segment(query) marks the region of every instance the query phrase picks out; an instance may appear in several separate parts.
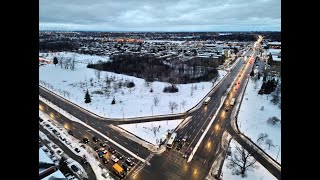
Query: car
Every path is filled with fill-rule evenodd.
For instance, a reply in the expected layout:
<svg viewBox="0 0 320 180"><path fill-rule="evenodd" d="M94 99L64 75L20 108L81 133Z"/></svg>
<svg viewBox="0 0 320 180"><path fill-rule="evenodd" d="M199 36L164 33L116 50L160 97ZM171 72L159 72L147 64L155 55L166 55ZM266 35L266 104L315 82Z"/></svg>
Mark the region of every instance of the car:
<svg viewBox="0 0 320 180"><path fill-rule="evenodd" d="M89 143L89 139L87 138L83 138L83 142L85 143Z"/></svg>
<svg viewBox="0 0 320 180"><path fill-rule="evenodd" d="M98 155L101 159L104 155L105 154L101 151L98 151Z"/></svg>
<svg viewBox="0 0 320 180"><path fill-rule="evenodd" d="M182 140L183 136L181 135L179 135L176 140L178 142L180 142Z"/></svg>
<svg viewBox="0 0 320 180"><path fill-rule="evenodd" d="M53 129L52 131L54 134L57 133L57 130Z"/></svg>
<svg viewBox="0 0 320 180"><path fill-rule="evenodd" d="M105 165L106 164L108 163L108 159L104 157L103 156L102 161Z"/></svg>
<svg viewBox="0 0 320 180"><path fill-rule="evenodd" d="M98 151L100 149L96 146L95 146L92 148L96 151Z"/></svg>
<svg viewBox="0 0 320 180"><path fill-rule="evenodd" d="M112 155L111 158L111 160L115 162L116 163L120 160L114 155Z"/></svg>
<svg viewBox="0 0 320 180"><path fill-rule="evenodd" d="M102 151L105 155L106 154L109 152L105 149L106 150Z"/></svg>
<svg viewBox="0 0 320 180"><path fill-rule="evenodd" d="M52 146L52 149L57 149L59 147L55 144L52 144L51 148Z"/></svg>
<svg viewBox="0 0 320 180"><path fill-rule="evenodd" d="M104 142L100 142L100 146L103 147L107 146L108 145Z"/></svg>
<svg viewBox="0 0 320 180"><path fill-rule="evenodd" d="M126 171L130 171L131 167L124 163L121 164L123 165L121 165L124 170Z"/></svg>
<svg viewBox="0 0 320 180"><path fill-rule="evenodd" d="M82 158L81 161L83 164L88 164L88 161L84 158Z"/></svg>
<svg viewBox="0 0 320 180"><path fill-rule="evenodd" d="M44 120L40 118L39 117L39 122L42 122Z"/></svg>
<svg viewBox="0 0 320 180"><path fill-rule="evenodd" d="M75 172L78 172L79 170L79 168L75 165L71 165L71 169Z"/></svg>
<svg viewBox="0 0 320 180"><path fill-rule="evenodd" d="M97 137L93 136L92 139L94 142L98 142L99 140Z"/></svg>
<svg viewBox="0 0 320 180"><path fill-rule="evenodd" d="M72 136L74 135L72 131L70 130L68 130L68 134Z"/></svg>
<svg viewBox="0 0 320 180"><path fill-rule="evenodd" d="M176 150L180 151L179 150L181 149L183 144L181 143L179 143L176 148Z"/></svg>
<svg viewBox="0 0 320 180"><path fill-rule="evenodd" d="M60 140L65 141L66 139L64 137L60 136L60 138L59 136Z"/></svg>
<svg viewBox="0 0 320 180"><path fill-rule="evenodd" d="M60 150L55 151L57 152L57 154L61 156L63 153L63 152L64 151Z"/></svg>
<svg viewBox="0 0 320 180"><path fill-rule="evenodd" d="M102 147L101 148L100 146L99 151L104 151L106 149Z"/></svg>
<svg viewBox="0 0 320 180"><path fill-rule="evenodd" d="M228 109L226 108L225 107L225 111L228 112Z"/></svg>
<svg viewBox="0 0 320 180"><path fill-rule="evenodd" d="M81 151L77 148L73 149L78 153Z"/></svg>
<svg viewBox="0 0 320 180"><path fill-rule="evenodd" d="M182 140L184 142L186 142L188 137L189 136L185 135Z"/></svg>
<svg viewBox="0 0 320 180"><path fill-rule="evenodd" d="M123 158L123 157L120 153L116 153L115 155L118 159L122 160Z"/></svg>
<svg viewBox="0 0 320 180"><path fill-rule="evenodd" d="M131 166L135 165L134 164L134 163L130 158L126 158L125 162L127 162L125 163Z"/></svg>
<svg viewBox="0 0 320 180"><path fill-rule="evenodd" d="M67 145L70 145L72 143L70 142L66 140L67 141L65 141Z"/></svg>
<svg viewBox="0 0 320 180"><path fill-rule="evenodd" d="M116 152L115 149L110 146L108 149L109 152L113 154Z"/></svg>

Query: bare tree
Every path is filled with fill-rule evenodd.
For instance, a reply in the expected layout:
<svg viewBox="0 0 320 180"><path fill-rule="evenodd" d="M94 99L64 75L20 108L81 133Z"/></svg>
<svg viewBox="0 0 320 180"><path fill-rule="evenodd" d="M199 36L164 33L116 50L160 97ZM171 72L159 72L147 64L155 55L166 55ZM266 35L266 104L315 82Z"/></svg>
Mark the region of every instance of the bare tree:
<svg viewBox="0 0 320 180"><path fill-rule="evenodd" d="M59 63L62 69L63 67L63 57L60 57L59 59Z"/></svg>
<svg viewBox="0 0 320 180"><path fill-rule="evenodd" d="M186 100L183 100L181 103L182 107L184 108L186 104Z"/></svg>
<svg viewBox="0 0 320 180"><path fill-rule="evenodd" d="M94 72L98 80L99 79L100 80L101 75L101 71L99 70L94 70Z"/></svg>
<svg viewBox="0 0 320 180"><path fill-rule="evenodd" d="M73 57L70 61L70 68L71 70L75 70L75 58Z"/></svg>
<svg viewBox="0 0 320 180"><path fill-rule="evenodd" d="M260 133L258 137L257 142L258 144L260 141L264 141L266 137L267 139L268 135L267 133Z"/></svg>
<svg viewBox="0 0 320 180"><path fill-rule="evenodd" d="M270 124L274 125L278 123L279 121L280 123L280 119L274 116L273 116L269 118L268 118L267 122Z"/></svg>
<svg viewBox="0 0 320 180"><path fill-rule="evenodd" d="M275 147L275 146L272 141L271 139L266 139L265 143L268 145L268 149L270 149L270 147Z"/></svg>
<svg viewBox="0 0 320 180"><path fill-rule="evenodd" d="M178 104L175 102L170 101L169 103L169 107L173 114L173 110L178 108Z"/></svg>
<svg viewBox="0 0 320 180"><path fill-rule="evenodd" d="M241 177L245 177L247 176L246 172L249 170L253 171L254 168L258 168L257 167L255 164L256 160L252 157L252 155L247 152L243 147L240 147L237 145L236 144L235 151L232 152L228 163L227 166L229 168L232 170L232 174L241 175Z"/></svg>
<svg viewBox="0 0 320 180"><path fill-rule="evenodd" d="M153 98L154 106L158 106L157 105L159 102L159 98L157 97L155 97Z"/></svg>

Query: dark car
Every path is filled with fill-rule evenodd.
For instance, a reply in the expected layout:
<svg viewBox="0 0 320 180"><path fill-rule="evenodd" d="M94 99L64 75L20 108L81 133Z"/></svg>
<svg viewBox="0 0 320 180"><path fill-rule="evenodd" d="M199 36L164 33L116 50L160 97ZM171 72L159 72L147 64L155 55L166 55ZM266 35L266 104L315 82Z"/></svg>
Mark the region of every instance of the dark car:
<svg viewBox="0 0 320 180"><path fill-rule="evenodd" d="M100 152L99 150L98 155L101 159L104 155L105 154L101 151Z"/></svg>
<svg viewBox="0 0 320 180"><path fill-rule="evenodd" d="M100 142L100 146L103 147L107 146L108 145L104 142Z"/></svg>
<svg viewBox="0 0 320 180"><path fill-rule="evenodd" d="M71 165L71 169L75 172L79 171L78 167L74 165Z"/></svg>
<svg viewBox="0 0 320 180"><path fill-rule="evenodd" d="M116 153L115 155L118 159L122 160L120 159L123 159L123 157L120 153Z"/></svg>
<svg viewBox="0 0 320 180"><path fill-rule="evenodd" d="M81 161L83 164L88 164L88 161L84 158L82 158Z"/></svg>
<svg viewBox="0 0 320 180"><path fill-rule="evenodd" d="M81 151L77 148L73 149L78 153Z"/></svg>
<svg viewBox="0 0 320 180"><path fill-rule="evenodd" d="M41 123L43 121L40 117L39 120Z"/></svg>
<svg viewBox="0 0 320 180"><path fill-rule="evenodd" d="M126 164L127 164L131 166L135 165L134 164L134 162L129 158L128 158L125 160Z"/></svg>
<svg viewBox="0 0 320 180"><path fill-rule="evenodd" d="M122 166L125 171L130 171L131 167L124 163L122 163Z"/></svg>
<svg viewBox="0 0 320 180"><path fill-rule="evenodd" d="M85 143L89 143L89 139L87 138L83 138L83 142Z"/></svg>
<svg viewBox="0 0 320 180"><path fill-rule="evenodd" d="M53 129L52 131L54 134L57 133L57 130Z"/></svg>
<svg viewBox="0 0 320 180"><path fill-rule="evenodd" d="M92 148L96 151L98 151L100 149L96 146L95 146Z"/></svg>
<svg viewBox="0 0 320 180"><path fill-rule="evenodd" d="M177 142L180 142L182 140L183 136L181 135L179 135L176 139Z"/></svg>
<svg viewBox="0 0 320 180"><path fill-rule="evenodd" d="M73 136L74 135L72 131L70 130L68 130L68 134Z"/></svg>
<svg viewBox="0 0 320 180"><path fill-rule="evenodd" d="M182 140L182 141L186 142L188 138L188 137L189 136L185 135Z"/></svg>
<svg viewBox="0 0 320 180"><path fill-rule="evenodd" d="M180 151L179 150L181 149L183 144L181 143L179 143L176 148L176 150Z"/></svg>
<svg viewBox="0 0 320 180"><path fill-rule="evenodd" d="M110 147L109 146L108 151L111 152L113 154L116 152L114 148Z"/></svg>
<svg viewBox="0 0 320 180"><path fill-rule="evenodd" d="M102 161L105 165L106 164L108 163L108 159L104 157L103 156Z"/></svg>
<svg viewBox="0 0 320 180"><path fill-rule="evenodd" d="M228 109L226 108L225 107L225 111L228 112Z"/></svg>
<svg viewBox="0 0 320 180"><path fill-rule="evenodd" d="M94 142L98 142L99 140L97 137L93 136L92 139Z"/></svg>

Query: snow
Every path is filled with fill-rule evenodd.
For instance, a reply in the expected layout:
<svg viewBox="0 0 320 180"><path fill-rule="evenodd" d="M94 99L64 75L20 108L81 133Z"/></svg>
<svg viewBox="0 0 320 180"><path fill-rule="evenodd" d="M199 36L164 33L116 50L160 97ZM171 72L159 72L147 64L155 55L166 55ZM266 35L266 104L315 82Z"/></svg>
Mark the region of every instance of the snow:
<svg viewBox="0 0 320 180"><path fill-rule="evenodd" d="M47 155L40 147L39 149L39 162L50 163L50 164L54 164L54 163Z"/></svg>
<svg viewBox="0 0 320 180"><path fill-rule="evenodd" d="M62 141L73 153L79 155L77 156L84 157L84 155L91 166L97 178L97 180L110 180L114 179L112 178L108 175L109 171L107 169L103 169L98 165L100 164L99 160L95 159L96 155L96 152L92 149L89 146L85 145L86 149L80 147L82 144L78 142L80 141L67 133L65 129L60 124L55 121L51 121L51 120L50 116L40 111L39 112L39 117L45 120L41 123L45 123L49 124L60 133L60 135L66 139L67 140L65 141ZM84 172L85 172L82 167L78 162L72 160L72 163L68 164L71 166L72 164L76 164L76 166ZM41 133L41 137L50 141L43 133ZM49 130L46 126L42 126L45 128L51 133L53 134L51 130ZM77 148L81 151L78 153L73 149ZM102 174L106 174L107 179L103 177ZM71 143L72 144L67 144L66 145L66 141Z"/></svg>
<svg viewBox="0 0 320 180"><path fill-rule="evenodd" d="M257 84L256 89L254 89L255 83L250 79L247 86L240 108L238 116L238 125L241 132L242 132L254 142L257 143L257 140L260 133L268 133L268 139L271 139L275 146L268 149L268 145L264 143L258 144L262 149L274 159L278 161L281 165L281 123L273 125L267 123L268 118L275 116L281 120L281 110L278 105L274 105L270 101L272 95L259 95L258 92L262 84L262 78L256 82ZM265 110L260 110L263 106Z"/></svg>
<svg viewBox="0 0 320 180"><path fill-rule="evenodd" d="M49 89L82 107L103 117L124 118L147 116L168 114L172 113L168 103L171 101L178 103L178 108L173 110L173 113L177 113L183 112L195 106L198 102L202 100L212 87L212 82L203 82L187 84L176 84L180 92L174 93L164 93L163 88L168 85L168 83L160 82L155 82L151 83L150 87L146 87L145 80L131 76L102 71L100 81L96 76L93 69L86 68L86 62L102 60L109 60L104 57L85 55L73 53L60 53L60 56L75 57L77 62L83 62L76 64L76 70L64 69L58 65L50 64L39 67L39 84ZM101 95L92 92L101 90L101 83L105 88L106 84L104 81L106 74L109 78L114 77L116 81L123 81L127 80L135 82L135 87L131 88L123 87L116 91L112 82L109 96L108 98L105 94ZM88 89L91 96L91 103L88 104L84 103L84 97L87 89ZM216 85L227 72L225 71L219 70L220 77L215 83ZM159 102L155 107L154 102L155 97L159 98ZM111 104L113 98L114 96L117 104L111 105ZM196 86L196 87L191 96L191 88ZM93 78L92 84L91 86L90 79ZM87 84L81 86L81 82ZM150 91L151 87L153 90L152 94ZM185 105L181 102L185 101Z"/></svg>
<svg viewBox="0 0 320 180"><path fill-rule="evenodd" d="M247 171L247 177L243 178L239 175L232 175L232 170L227 167L227 165L229 161L229 156L228 156L225 161L223 165L222 171L223 173L223 179L230 180L277 180L277 178L272 175L268 170L257 161L256 161L255 165L259 166L257 167L259 168L253 169L253 173L252 171ZM233 152L236 144L238 144L238 146L240 146L236 141L232 140L229 147L231 147L231 151Z"/></svg>
<svg viewBox="0 0 320 180"><path fill-rule="evenodd" d="M40 179L43 180L49 180L61 178L66 179L66 178L62 173L62 172L58 170L59 171L56 171L53 173L49 175L44 178Z"/></svg>
<svg viewBox="0 0 320 180"><path fill-rule="evenodd" d="M162 43L174 43L181 44L185 42L186 41L176 41L162 40L147 40L144 42L155 43L155 42Z"/></svg>
<svg viewBox="0 0 320 180"><path fill-rule="evenodd" d="M166 132L169 130L174 130L180 123L183 119L178 119L176 120L158 121L141 123L131 124L127 124L117 125L120 127L128 131L146 141L151 143L155 145L158 145L161 139L162 139L163 142L166 137Z"/></svg>

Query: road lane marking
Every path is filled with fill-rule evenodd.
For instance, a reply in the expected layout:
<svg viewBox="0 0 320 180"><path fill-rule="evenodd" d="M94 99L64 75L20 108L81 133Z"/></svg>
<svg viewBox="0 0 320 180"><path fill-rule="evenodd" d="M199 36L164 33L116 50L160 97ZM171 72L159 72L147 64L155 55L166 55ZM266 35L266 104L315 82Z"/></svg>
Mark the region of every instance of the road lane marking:
<svg viewBox="0 0 320 180"><path fill-rule="evenodd" d="M114 138L118 139L118 137L114 136Z"/></svg>
<svg viewBox="0 0 320 180"><path fill-rule="evenodd" d="M98 128L101 129L103 129L99 126Z"/></svg>
<svg viewBox="0 0 320 180"><path fill-rule="evenodd" d="M128 143L125 142L123 143L128 145Z"/></svg>

